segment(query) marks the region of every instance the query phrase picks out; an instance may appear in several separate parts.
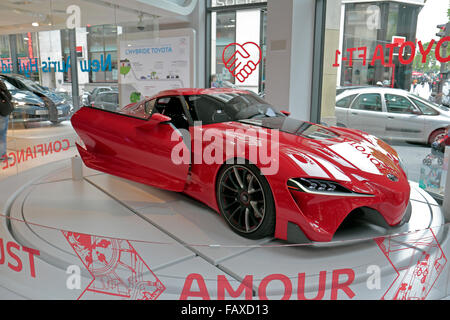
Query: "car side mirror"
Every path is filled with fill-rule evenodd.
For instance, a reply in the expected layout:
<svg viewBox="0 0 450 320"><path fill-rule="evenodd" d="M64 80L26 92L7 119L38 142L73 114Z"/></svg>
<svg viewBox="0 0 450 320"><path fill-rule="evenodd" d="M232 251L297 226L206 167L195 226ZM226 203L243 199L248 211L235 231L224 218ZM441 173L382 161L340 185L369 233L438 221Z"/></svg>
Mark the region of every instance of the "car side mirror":
<svg viewBox="0 0 450 320"><path fill-rule="evenodd" d="M163 123L171 121L172 119L169 117L159 113L155 113L151 116L150 120L154 121L158 123Z"/></svg>
<svg viewBox="0 0 450 320"><path fill-rule="evenodd" d="M282 109L281 113L288 117L292 114L291 113L287 111L283 110Z"/></svg>

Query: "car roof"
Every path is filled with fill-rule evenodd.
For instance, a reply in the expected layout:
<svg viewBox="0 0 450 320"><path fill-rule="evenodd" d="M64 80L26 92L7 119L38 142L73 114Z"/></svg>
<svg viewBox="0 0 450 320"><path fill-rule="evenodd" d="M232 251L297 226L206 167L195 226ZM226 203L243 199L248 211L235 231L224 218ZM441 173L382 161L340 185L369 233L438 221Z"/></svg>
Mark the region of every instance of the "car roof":
<svg viewBox="0 0 450 320"><path fill-rule="evenodd" d="M248 94L248 91L244 90L228 88L211 88L207 89L193 88L182 88L178 89L175 89L162 91L160 92L156 95L150 99L170 96L196 95L213 94L229 93L244 94Z"/></svg>
<svg viewBox="0 0 450 320"><path fill-rule="evenodd" d="M115 94L116 92L118 95L118 90L112 90L108 91L101 92L97 95Z"/></svg>
<svg viewBox="0 0 450 320"><path fill-rule="evenodd" d="M347 90L338 95L337 98L345 97L350 95L361 94L369 93L390 94L405 95L410 94L408 91L401 89L390 88L373 86L371 87L362 88Z"/></svg>

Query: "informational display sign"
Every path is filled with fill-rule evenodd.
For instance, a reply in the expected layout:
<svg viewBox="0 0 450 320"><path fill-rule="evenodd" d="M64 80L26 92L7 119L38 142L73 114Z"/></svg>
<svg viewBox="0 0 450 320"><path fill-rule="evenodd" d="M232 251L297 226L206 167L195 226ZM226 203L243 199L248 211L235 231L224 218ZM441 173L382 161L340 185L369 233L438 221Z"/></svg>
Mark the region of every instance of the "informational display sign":
<svg viewBox="0 0 450 320"><path fill-rule="evenodd" d="M168 37L153 39L129 40L124 40L120 41L119 81L121 94L120 101L122 106L140 101L146 97L150 97L161 91L166 90L193 86L191 74L191 59L190 36L182 36Z"/></svg>

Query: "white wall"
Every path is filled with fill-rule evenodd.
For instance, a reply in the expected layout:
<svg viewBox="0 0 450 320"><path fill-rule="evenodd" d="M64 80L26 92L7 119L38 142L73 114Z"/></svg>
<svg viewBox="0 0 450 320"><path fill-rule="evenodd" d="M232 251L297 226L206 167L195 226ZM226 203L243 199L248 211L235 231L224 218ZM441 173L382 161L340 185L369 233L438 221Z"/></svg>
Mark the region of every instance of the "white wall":
<svg viewBox="0 0 450 320"><path fill-rule="evenodd" d="M236 17L236 43L243 44L247 42L253 42L259 45L260 41L260 32L261 12L258 8L257 10L241 10L237 12ZM256 93L258 93L259 76L259 65L256 70L242 83L238 81L235 82L236 85L241 88L254 91Z"/></svg>
<svg viewBox="0 0 450 320"><path fill-rule="evenodd" d="M310 120L312 74L314 27L315 0L268 0L268 13L267 40L268 44L266 78L266 100L281 110L289 110L294 118L305 120Z"/></svg>
<svg viewBox="0 0 450 320"><path fill-rule="evenodd" d="M44 31L38 33L39 43L39 49L40 65L43 61L47 61L49 57L51 61L62 61L61 43L60 30L56 30L54 31ZM63 81L63 73L58 72L54 73L47 73L41 72L41 81L42 85L49 87L54 87L59 88Z"/></svg>

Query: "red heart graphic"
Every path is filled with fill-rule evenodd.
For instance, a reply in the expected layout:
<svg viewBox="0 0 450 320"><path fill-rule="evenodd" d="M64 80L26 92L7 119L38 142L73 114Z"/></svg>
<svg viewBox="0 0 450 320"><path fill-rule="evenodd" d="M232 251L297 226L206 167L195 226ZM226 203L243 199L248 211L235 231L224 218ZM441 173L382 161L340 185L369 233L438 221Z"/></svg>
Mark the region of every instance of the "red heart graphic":
<svg viewBox="0 0 450 320"><path fill-rule="evenodd" d="M225 66L229 71L239 82L243 82L254 72L261 61L262 56L262 52L260 47L256 43L252 42L248 42L241 45L237 43L232 43L226 46L223 52L222 56ZM234 51L228 50L235 45L236 49Z"/></svg>

